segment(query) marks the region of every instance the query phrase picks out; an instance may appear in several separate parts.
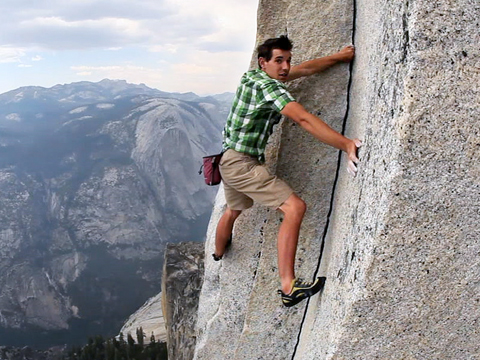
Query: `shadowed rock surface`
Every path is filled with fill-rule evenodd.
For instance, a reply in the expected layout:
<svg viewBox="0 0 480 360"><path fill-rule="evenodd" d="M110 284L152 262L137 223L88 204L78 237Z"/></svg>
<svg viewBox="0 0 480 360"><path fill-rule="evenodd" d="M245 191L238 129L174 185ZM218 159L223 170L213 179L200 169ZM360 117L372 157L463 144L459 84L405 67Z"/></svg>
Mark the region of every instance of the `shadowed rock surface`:
<svg viewBox="0 0 480 360"><path fill-rule="evenodd" d="M177 244L167 244L165 252L165 257L162 284L162 304L164 317L167 329L167 341L168 355L169 359L182 360L187 360L192 359L196 342L195 329L198 305L198 300L203 279L204 265L204 244L196 242L185 242Z"/></svg>

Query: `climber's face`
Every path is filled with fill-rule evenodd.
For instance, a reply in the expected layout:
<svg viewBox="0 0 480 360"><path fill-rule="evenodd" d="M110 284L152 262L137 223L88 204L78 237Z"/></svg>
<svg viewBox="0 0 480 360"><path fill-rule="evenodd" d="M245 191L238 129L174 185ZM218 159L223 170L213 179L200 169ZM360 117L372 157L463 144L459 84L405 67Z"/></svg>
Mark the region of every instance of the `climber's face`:
<svg viewBox="0 0 480 360"><path fill-rule="evenodd" d="M261 69L267 73L270 77L282 81L286 81L290 70L291 57L292 57L291 51L284 50L278 49L272 49L272 58L268 61L262 57L259 58L259 62Z"/></svg>

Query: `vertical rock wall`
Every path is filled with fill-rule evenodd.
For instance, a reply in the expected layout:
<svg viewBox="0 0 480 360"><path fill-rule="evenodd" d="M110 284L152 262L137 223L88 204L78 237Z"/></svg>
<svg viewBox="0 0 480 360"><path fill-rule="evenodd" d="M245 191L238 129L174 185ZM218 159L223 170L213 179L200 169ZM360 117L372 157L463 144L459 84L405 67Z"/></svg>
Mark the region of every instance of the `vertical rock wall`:
<svg viewBox="0 0 480 360"><path fill-rule="evenodd" d="M480 291L480 231L480 168L477 159L480 154L479 37L480 3L472 1L375 1L357 0L355 41L358 51L354 68L347 133L361 135L365 142L360 173L353 184L340 172L327 240L331 245L331 253L321 261L326 265L329 281L321 300L307 310L308 328L302 329L303 336L296 359L472 359L480 356L480 335L478 331Z"/></svg>
<svg viewBox="0 0 480 360"><path fill-rule="evenodd" d="M202 244L197 242L183 242L176 244L167 244L162 278L162 305L163 315L167 332L167 340L168 358L176 360L185 360L192 359L195 346L195 327L198 304L198 299L203 278L204 269L203 264L204 256Z"/></svg>
<svg viewBox="0 0 480 360"><path fill-rule="evenodd" d="M338 172L338 152L321 144L288 120L279 125L269 148L268 165L288 182L306 202L309 208L301 233L297 256L297 274L309 278L315 274L328 276L324 292L292 309L283 308L277 295L276 235L281 218L275 212L257 206L245 212L236 224L232 249L220 263L211 262L215 227L224 206L223 194L219 192L207 237L205 278L200 301L195 359L333 359L414 358L469 359L479 355L480 247L480 185L479 66L478 55L480 5L475 1L382 1L378 0L289 2L261 0L259 8L257 41L287 33L294 42L294 63L332 53L354 40L358 52L351 75L347 64L338 65L327 72L292 83L289 88L299 101L337 130L345 126L346 136L363 138L359 175L354 179L346 173L343 158Z"/></svg>
<svg viewBox="0 0 480 360"><path fill-rule="evenodd" d="M300 330L306 302L288 310L284 308L277 293L279 285L276 252L276 237L281 219L280 214L260 206L255 206L242 214L235 227L232 247L222 262L213 263L209 254L213 251L214 230L221 211L213 211L207 243L206 271L198 320L199 335L196 354L196 359L286 359L293 355ZM338 159L338 151L321 144L288 119L278 126L268 149L267 164L290 184L306 202L309 208L300 237L297 258L297 274L309 279L313 277L317 270L334 185ZM258 42L287 33L294 43L294 63L321 56L328 55L351 43L352 33L353 5L351 1L319 1L287 2L267 0L260 2L258 20L259 27ZM289 86L292 93L308 110L319 115L334 128L341 132L346 112L349 75L349 65L343 64L331 69L322 74L299 80ZM221 206L218 193L217 208ZM256 66L255 54L252 67Z"/></svg>

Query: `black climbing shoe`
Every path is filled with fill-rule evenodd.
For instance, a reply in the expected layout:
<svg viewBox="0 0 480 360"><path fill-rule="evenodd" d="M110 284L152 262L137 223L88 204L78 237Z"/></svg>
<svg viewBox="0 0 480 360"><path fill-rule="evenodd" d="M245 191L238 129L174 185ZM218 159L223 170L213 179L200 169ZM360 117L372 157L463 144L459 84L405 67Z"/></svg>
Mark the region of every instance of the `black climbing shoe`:
<svg viewBox="0 0 480 360"><path fill-rule="evenodd" d="M232 235L231 235L227 243L225 249L225 253L230 246L231 246L232 240ZM215 261L218 261L222 259L223 258L223 254L222 256L218 256L214 253L213 252L212 256Z"/></svg>
<svg viewBox="0 0 480 360"><path fill-rule="evenodd" d="M286 295L280 290L277 291L281 295L282 301L284 306L289 307L293 306L297 304L301 301L315 294L323 289L326 279L325 277L319 277L313 282L308 282L302 281L298 279L293 280L293 284L292 289L290 294Z"/></svg>

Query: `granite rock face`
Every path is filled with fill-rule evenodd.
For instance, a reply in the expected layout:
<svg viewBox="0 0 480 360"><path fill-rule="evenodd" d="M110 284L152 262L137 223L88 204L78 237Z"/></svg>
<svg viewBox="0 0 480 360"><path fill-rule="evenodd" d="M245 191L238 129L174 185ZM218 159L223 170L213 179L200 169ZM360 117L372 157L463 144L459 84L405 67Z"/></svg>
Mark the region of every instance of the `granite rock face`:
<svg viewBox="0 0 480 360"><path fill-rule="evenodd" d="M168 358L178 360L188 360L192 359L196 342L195 327L197 317L198 301L203 279L204 265L204 244L196 242L183 242L178 244L167 244L162 279L162 300L161 300L167 333L167 340Z"/></svg>
<svg viewBox="0 0 480 360"><path fill-rule="evenodd" d="M344 157L338 163L338 152L321 144L288 120L278 126L268 152L268 165L288 182L307 203L308 210L301 232L297 255L297 275L311 278L314 274L328 276L323 293L291 309L283 308L277 295L276 236L280 219L273 211L256 206L242 214L234 230L233 246L221 262L215 263L207 257L204 283L200 299L195 359L409 359L424 358L447 359L471 359L479 355L480 232L480 167L477 160L480 154L479 31L480 4L473 1L394 1L358 0L354 2L320 1L292 2L267 0L260 2L257 41L287 33L294 42L294 62L332 53L353 41L358 52L351 70L343 63L324 73L292 83L290 89L300 103L339 131L344 127L346 136L361 138L365 143L360 152L359 174L353 179L346 171ZM207 234L206 254L213 252L214 230L226 203L220 190Z"/></svg>
<svg viewBox="0 0 480 360"><path fill-rule="evenodd" d="M202 292L198 322L199 336L195 359L281 359L290 358L294 351L306 303L285 311L276 291L279 286L276 253L276 235L282 218L277 212L255 205L238 219L234 232L233 246L221 264L210 264L207 258L204 287ZM321 245L330 205L338 160L338 152L319 143L311 136L289 119L279 125L267 151L267 162L271 169L287 181L306 202L309 208L300 237L297 258L297 274L306 278L313 277L318 267ZM310 18L312 11L325 3L317 1L297 2L262 1L259 8L257 41L262 42L268 38L287 33L294 43L293 63L329 54L350 43L353 13L351 2L334 1L327 6L332 12L317 12L315 19ZM308 79L301 79L289 85L292 94L310 111L319 115L337 131L341 131L346 111L349 68L347 64L343 64ZM207 254L213 250L213 233L221 211L214 211L207 240ZM216 339L228 339L228 346ZM254 56L252 67L257 63Z"/></svg>
<svg viewBox="0 0 480 360"><path fill-rule="evenodd" d="M139 309L133 314L129 318L125 323L120 332L127 336L128 333L135 339L137 329L142 328L145 335L144 343L146 344L150 343L151 336L153 335L156 341L162 342L166 342L166 329L165 322L162 311L162 293L159 294L151 298Z"/></svg>

